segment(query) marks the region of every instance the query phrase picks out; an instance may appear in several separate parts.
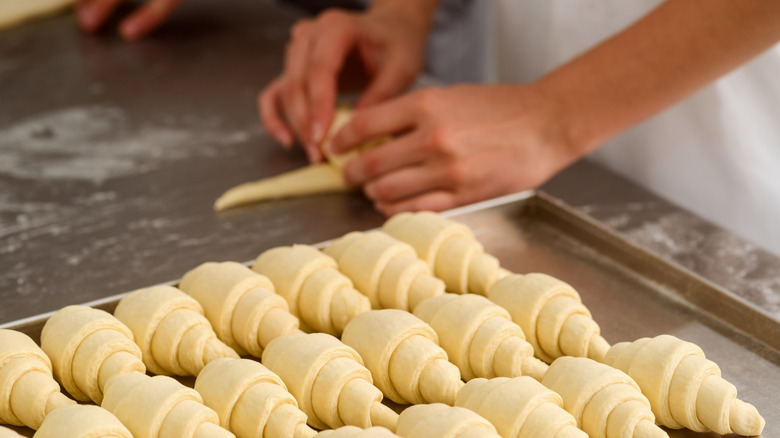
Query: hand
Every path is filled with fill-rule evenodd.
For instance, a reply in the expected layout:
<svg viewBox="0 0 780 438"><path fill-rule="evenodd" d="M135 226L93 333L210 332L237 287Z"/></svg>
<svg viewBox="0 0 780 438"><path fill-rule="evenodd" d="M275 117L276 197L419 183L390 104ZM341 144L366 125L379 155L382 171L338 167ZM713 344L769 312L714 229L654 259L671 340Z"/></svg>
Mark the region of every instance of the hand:
<svg viewBox="0 0 780 438"><path fill-rule="evenodd" d="M391 141L364 153L347 164L343 175L349 184L360 185L379 211L389 216L402 211L441 210L537 186L586 152L569 141L565 123L555 99L548 98L540 88L533 85L513 86L485 86L463 85L445 89L430 89L422 90L382 104L356 111L349 123L336 134L329 147L336 153L344 153L356 145L375 137L392 134L397 136Z"/></svg>
<svg viewBox="0 0 780 438"><path fill-rule="evenodd" d="M119 29L121 36L128 41L133 41L141 38L160 26L173 11L183 0L150 0L121 22ZM95 32L107 22L110 16L124 0L79 0L76 6L79 24L85 30L89 32Z"/></svg>
<svg viewBox="0 0 780 438"><path fill-rule="evenodd" d="M270 133L282 144L289 147L296 137L303 144L311 162L318 162L323 158L319 145L332 119L337 93L338 78L347 57L354 52L360 59L370 77L370 82L357 103L357 107L365 107L397 95L409 87L422 67L425 43L430 19L427 15L400 9L416 7L410 2L390 2L391 7L375 8L367 13L353 13L336 10L326 11L313 20L302 20L293 27L286 51L284 72L261 92L258 100L262 121Z"/></svg>

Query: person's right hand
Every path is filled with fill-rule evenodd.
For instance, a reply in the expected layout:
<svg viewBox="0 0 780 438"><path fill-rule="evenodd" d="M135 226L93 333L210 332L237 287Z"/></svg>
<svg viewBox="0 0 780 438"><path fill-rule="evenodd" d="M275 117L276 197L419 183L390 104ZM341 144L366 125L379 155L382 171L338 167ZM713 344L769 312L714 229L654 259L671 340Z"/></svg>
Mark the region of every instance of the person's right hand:
<svg viewBox="0 0 780 438"><path fill-rule="evenodd" d="M143 37L161 25L165 20L183 0L149 0L121 22L119 29L121 36L128 41L133 41ZM89 32L94 32L101 28L108 20L112 14L124 0L79 0L76 5L78 21L82 29Z"/></svg>
<svg viewBox="0 0 780 438"><path fill-rule="evenodd" d="M358 107L370 105L400 94L412 84L423 64L424 48L431 19L411 3L403 5L392 1L389 7L377 7L366 13L354 13L337 10L327 10L314 19L301 20L291 30L291 39L286 48L284 72L261 92L258 102L262 120L268 131L282 144L289 147L296 137L303 145L311 162L323 160L319 145L332 119L337 95L338 78L347 57L354 52L360 57L371 79L357 103Z"/></svg>

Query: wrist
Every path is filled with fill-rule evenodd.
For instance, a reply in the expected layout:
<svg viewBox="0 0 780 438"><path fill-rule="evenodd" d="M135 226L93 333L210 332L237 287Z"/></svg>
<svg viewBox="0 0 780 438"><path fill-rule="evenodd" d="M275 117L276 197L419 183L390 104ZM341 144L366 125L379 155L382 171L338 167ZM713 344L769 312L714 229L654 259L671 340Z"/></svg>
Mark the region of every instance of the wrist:
<svg viewBox="0 0 780 438"><path fill-rule="evenodd" d="M388 20L406 28L415 34L418 39L424 41L427 37L432 25L435 12L440 0L374 0L371 5L368 14L371 17Z"/></svg>
<svg viewBox="0 0 780 438"><path fill-rule="evenodd" d="M522 102L528 112L533 115L531 122L539 129L538 133L541 144L546 145L546 156L550 165L558 170L563 168L586 155L600 145L600 141L588 127L580 108L572 102L571 95L554 83L543 79L529 84L516 86L519 92L518 97Z"/></svg>
<svg viewBox="0 0 780 438"><path fill-rule="evenodd" d="M629 123L625 116L618 116L610 113L609 109L603 107L602 100L590 93L587 82L575 80L567 74L554 71L540 79L531 85L536 91L543 102L549 107L547 111L552 121L552 134L557 142L563 148L562 152L576 159L584 156L596 149L610 138L624 129Z"/></svg>

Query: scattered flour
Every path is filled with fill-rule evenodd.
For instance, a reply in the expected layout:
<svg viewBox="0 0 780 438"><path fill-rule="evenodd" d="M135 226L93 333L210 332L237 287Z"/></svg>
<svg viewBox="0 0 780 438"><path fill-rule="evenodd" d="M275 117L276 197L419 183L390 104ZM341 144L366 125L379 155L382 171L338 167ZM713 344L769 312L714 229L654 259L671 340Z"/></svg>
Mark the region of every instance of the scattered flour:
<svg viewBox="0 0 780 438"><path fill-rule="evenodd" d="M753 244L687 213L681 212L668 212L663 205L655 202L630 204L627 208L634 213L641 212L642 220L632 219L631 214L622 213L620 208L589 206L580 209L585 213L596 217L606 225L615 229L632 242L695 272L765 309L780 320L780 260Z"/></svg>
<svg viewBox="0 0 780 438"><path fill-rule="evenodd" d="M198 124L198 130L165 125L150 125L134 126L121 109L109 106L87 106L61 109L31 117L0 131L0 175L11 176L19 179L88 181L97 184L113 178L150 171L158 167L161 162L174 160L189 156L212 155L219 146L244 142L249 138L248 132L238 131L227 135L214 129L203 131L204 123Z"/></svg>

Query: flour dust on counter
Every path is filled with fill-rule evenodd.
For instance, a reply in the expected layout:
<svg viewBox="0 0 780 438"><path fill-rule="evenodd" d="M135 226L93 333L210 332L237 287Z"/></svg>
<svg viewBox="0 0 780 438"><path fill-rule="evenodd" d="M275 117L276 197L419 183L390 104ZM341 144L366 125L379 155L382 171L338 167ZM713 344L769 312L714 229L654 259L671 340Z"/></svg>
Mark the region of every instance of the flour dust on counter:
<svg viewBox="0 0 780 438"><path fill-rule="evenodd" d="M236 131L226 136L216 125L213 130L205 130L201 128L219 124L219 120L206 120L178 122L175 118L166 118L154 124L146 122L137 128L122 109L108 105L66 107L29 117L4 129L0 129L0 174L20 179L39 180L61 180L84 181L99 185L110 179L142 173L158 169L161 163L193 156L212 156L217 154L217 148L246 141L250 137L246 131ZM197 131L187 127L196 122L199 127Z"/></svg>
<svg viewBox="0 0 780 438"><path fill-rule="evenodd" d="M630 203L628 207L629 212L605 206L588 205L578 208L583 212L603 221L605 225L618 231L631 242L698 273L742 298L765 309L774 317L780 319L780 268L773 262L774 256L758 246L689 213L680 211L668 212L663 203L656 201Z"/></svg>

